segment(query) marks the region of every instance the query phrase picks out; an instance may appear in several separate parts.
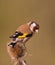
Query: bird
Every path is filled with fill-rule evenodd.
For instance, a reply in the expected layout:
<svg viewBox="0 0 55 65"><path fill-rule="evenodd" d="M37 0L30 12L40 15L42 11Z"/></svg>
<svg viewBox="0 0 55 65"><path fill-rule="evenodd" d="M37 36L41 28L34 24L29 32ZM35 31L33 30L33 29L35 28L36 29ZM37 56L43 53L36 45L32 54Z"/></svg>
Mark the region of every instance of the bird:
<svg viewBox="0 0 55 65"><path fill-rule="evenodd" d="M12 35L8 37L12 40L7 44L7 50L11 58L11 59L15 61L14 65L21 65L26 65L26 62L22 59L23 55L24 57L26 53L26 46L25 46L27 41L37 32L38 34L39 28L39 23L38 25L36 21L29 21L29 22L22 25L18 27L13 35ZM18 64L18 60L19 60L19 64Z"/></svg>

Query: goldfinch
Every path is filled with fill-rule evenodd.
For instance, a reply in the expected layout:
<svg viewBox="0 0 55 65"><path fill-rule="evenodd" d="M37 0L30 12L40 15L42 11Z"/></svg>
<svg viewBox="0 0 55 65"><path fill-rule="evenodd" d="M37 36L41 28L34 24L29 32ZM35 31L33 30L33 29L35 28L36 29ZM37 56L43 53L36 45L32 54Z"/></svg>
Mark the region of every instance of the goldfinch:
<svg viewBox="0 0 55 65"><path fill-rule="evenodd" d="M38 32L39 28L39 23L38 25L35 21L31 21L18 27L16 31L13 35L10 36L11 40L12 41L8 43L7 48L9 54L11 58L11 59L15 59L16 60L24 56L26 51L25 43L32 37L35 32ZM22 65L26 65L26 64L22 59L21 63ZM17 65L18 60L16 63ZM20 60L19 59L19 61L20 61Z"/></svg>

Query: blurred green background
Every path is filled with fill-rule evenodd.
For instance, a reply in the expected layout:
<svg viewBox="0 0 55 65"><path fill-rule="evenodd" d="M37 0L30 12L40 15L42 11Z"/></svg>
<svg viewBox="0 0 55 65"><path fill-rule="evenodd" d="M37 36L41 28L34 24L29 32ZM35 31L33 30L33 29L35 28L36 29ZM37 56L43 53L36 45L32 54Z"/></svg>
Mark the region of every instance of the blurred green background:
<svg viewBox="0 0 55 65"><path fill-rule="evenodd" d="M0 0L0 65L12 65L10 58L7 52L6 46L9 40L9 36L15 32L16 28L22 24L23 24L31 20L34 20L38 22L40 26L39 34L35 34L34 37L31 38L28 42L26 46L27 46L27 49L28 53L25 59L27 60L28 65L55 65L55 0ZM32 56L31 56L28 54L32 54Z"/></svg>

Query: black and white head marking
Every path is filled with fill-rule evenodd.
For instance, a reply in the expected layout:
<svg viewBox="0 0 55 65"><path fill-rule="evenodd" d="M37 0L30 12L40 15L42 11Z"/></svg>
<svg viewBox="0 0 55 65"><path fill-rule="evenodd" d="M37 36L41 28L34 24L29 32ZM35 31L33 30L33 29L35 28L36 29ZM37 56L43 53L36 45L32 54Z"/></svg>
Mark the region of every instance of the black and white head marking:
<svg viewBox="0 0 55 65"><path fill-rule="evenodd" d="M39 25L34 21L32 21L28 23L30 27L30 30L33 32L38 32L39 28Z"/></svg>

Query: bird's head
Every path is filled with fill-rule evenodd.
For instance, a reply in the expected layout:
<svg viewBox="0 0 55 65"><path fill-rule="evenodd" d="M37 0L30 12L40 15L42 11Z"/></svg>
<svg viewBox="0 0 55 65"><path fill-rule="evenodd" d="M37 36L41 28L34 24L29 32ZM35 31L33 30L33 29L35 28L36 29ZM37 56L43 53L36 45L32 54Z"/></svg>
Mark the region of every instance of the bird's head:
<svg viewBox="0 0 55 65"><path fill-rule="evenodd" d="M30 30L33 32L37 32L38 34L39 27L39 23L38 25L35 21L31 21L27 24L30 26Z"/></svg>

